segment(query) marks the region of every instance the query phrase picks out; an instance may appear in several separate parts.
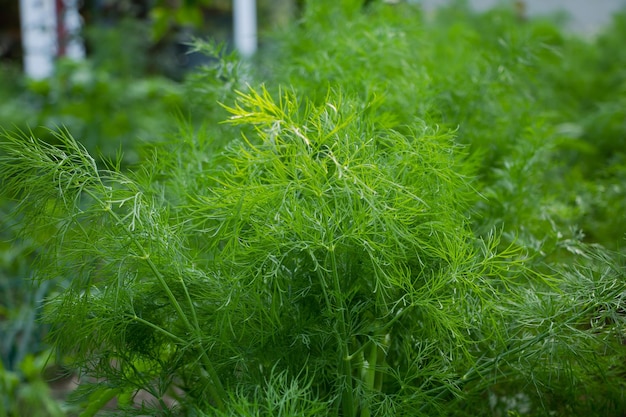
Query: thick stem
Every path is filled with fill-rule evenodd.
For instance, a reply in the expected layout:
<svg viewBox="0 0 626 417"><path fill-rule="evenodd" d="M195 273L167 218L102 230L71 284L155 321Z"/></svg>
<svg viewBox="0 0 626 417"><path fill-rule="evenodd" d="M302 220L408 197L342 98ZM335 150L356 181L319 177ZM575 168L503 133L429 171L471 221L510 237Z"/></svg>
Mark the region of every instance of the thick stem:
<svg viewBox="0 0 626 417"><path fill-rule="evenodd" d="M349 350L349 342L350 338L348 334L346 325L347 321L346 316L347 312L347 308L341 295L342 295L339 274L335 251L332 245L330 251L331 268L333 279L335 297L335 308L339 329L338 339L342 363L342 367L344 381L344 385L342 395L342 401L343 415L347 417L356 416L356 409L354 403L354 394L352 376L352 363Z"/></svg>
<svg viewBox="0 0 626 417"><path fill-rule="evenodd" d="M337 407L341 407L343 411L342 415L348 417L356 417L356 410L354 404L352 377L352 371L354 355L350 355L349 350L349 339L346 328L345 305L341 300L340 295L339 275L336 262L336 258L332 247L330 250L330 269L333 280L333 289L331 289L327 280L327 270L319 265L315 255L311 250L310 255L316 266L315 270L320 280L325 303L328 310L334 313L338 327L338 331L336 335L339 352L337 373L343 380L343 385L341 395L341 404Z"/></svg>
<svg viewBox="0 0 626 417"><path fill-rule="evenodd" d="M371 393L382 390L383 372L386 365L386 348L388 347L389 339L388 335L380 328L375 332L373 341L369 342L366 352L367 358L363 365L363 381L366 392ZM365 403L361 412L361 417L371 417L371 404Z"/></svg>
<svg viewBox="0 0 626 417"><path fill-rule="evenodd" d="M364 369L363 368L364 373L363 380L365 387L366 392L372 392L375 388L375 384L377 373L377 365L378 359L379 349L377 345L371 342L369 349L366 360L363 365ZM361 413L361 417L371 417L371 408L369 402L366 404L364 404Z"/></svg>

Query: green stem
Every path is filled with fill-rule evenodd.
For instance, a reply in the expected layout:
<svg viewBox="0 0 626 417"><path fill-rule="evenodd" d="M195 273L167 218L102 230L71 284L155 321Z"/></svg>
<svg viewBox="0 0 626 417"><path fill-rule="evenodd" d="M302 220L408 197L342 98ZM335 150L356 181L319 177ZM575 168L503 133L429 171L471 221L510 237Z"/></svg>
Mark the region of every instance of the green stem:
<svg viewBox="0 0 626 417"><path fill-rule="evenodd" d="M341 296L342 295L339 275L334 246L331 246L330 251L331 268L333 280L336 304L338 304L335 309L339 328L338 340L339 344L342 363L343 376L345 380L342 395L342 399L343 415L347 417L356 416L356 411L354 403L354 398L352 378L352 364L349 349L349 339L346 326L346 307Z"/></svg>
<svg viewBox="0 0 626 417"><path fill-rule="evenodd" d="M383 327L379 327L375 332L372 340L368 342L367 360L363 365L363 381L366 392L371 393L382 390L383 376L383 371L386 365L386 353L385 349L388 348L389 338L385 333ZM365 403L361 412L361 417L371 417L371 404Z"/></svg>
<svg viewBox="0 0 626 417"><path fill-rule="evenodd" d="M89 404L80 414L79 417L92 417L96 415L109 401L122 392L121 388L107 388L103 387L98 390L95 394L91 396Z"/></svg>
<svg viewBox="0 0 626 417"><path fill-rule="evenodd" d="M156 331L161 333L167 337L178 343L186 343L183 339L160 327L151 322L144 319L135 315L128 315L131 319L139 323L143 324L152 328Z"/></svg>
<svg viewBox="0 0 626 417"><path fill-rule="evenodd" d="M373 389L376 391L382 391L383 379L384 374L383 371L387 366L386 361L386 354L385 350L378 346L377 348L378 352L376 367L377 371L376 370L374 385ZM385 339L385 345L388 349L388 341L389 340Z"/></svg>
<svg viewBox="0 0 626 417"><path fill-rule="evenodd" d="M328 250L331 254L331 268L333 276L335 297L328 294L330 290L325 273L328 271L320 266L315 255L312 250L309 253L316 266L315 270L321 282L321 287L327 309L335 314L339 329L339 333L336 335L339 348L339 361L338 372L342 374L345 380L341 398L341 406L343 409L343 415L347 417L352 417L356 416L354 405L353 391L352 386L352 360L355 356L349 354L348 339L346 329L344 312L346 307L343 302L339 303L340 291L339 279L334 249ZM334 302L330 300L333 298Z"/></svg>
<svg viewBox="0 0 626 417"><path fill-rule="evenodd" d="M364 369L365 373L363 380L365 386L366 392L370 392L374 391L377 371L377 367L379 348L375 343L370 343L369 350L366 361L363 365L366 369ZM369 402L363 406L361 413L361 417L371 417L371 410L370 406Z"/></svg>

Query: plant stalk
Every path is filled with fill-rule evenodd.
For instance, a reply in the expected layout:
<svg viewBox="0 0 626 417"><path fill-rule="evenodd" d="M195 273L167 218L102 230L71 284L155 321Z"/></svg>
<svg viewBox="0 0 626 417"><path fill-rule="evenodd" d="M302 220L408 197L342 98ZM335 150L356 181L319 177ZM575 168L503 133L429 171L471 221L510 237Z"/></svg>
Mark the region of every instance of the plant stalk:
<svg viewBox="0 0 626 417"><path fill-rule="evenodd" d="M330 252L331 268L334 286L336 304L339 304L336 309L336 313L339 326L339 332L338 339L343 366L342 366L344 381L344 385L342 395L342 405L344 416L356 416L356 411L354 403L354 399L352 375L352 363L349 348L349 339L346 326L346 306L341 297L341 288L334 246L331 242Z"/></svg>

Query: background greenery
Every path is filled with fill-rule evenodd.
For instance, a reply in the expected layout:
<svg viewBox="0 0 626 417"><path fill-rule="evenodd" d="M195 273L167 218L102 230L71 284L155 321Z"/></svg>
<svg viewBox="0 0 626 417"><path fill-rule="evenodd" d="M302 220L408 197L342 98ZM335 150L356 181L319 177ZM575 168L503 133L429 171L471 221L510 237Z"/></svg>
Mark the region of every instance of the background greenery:
<svg viewBox="0 0 626 417"><path fill-rule="evenodd" d="M522 21L513 9L503 8L476 15L460 2L428 17L414 4L307 2L300 19L268 35L257 59L244 63L219 45L195 43L210 59L181 83L149 74L142 26L123 22L119 32L92 30L95 47L86 63L61 62L54 78L35 83L22 80L14 66L4 66L0 85L3 190L2 219L2 364L0 382L4 415L71 415L90 403L89 416L115 396L126 414L177 415L333 415L623 415L626 410L624 395L624 289L626 86L626 12L615 16L612 25L592 40L568 34L550 19ZM44 161L55 149L28 145L27 132L78 157L68 166L88 178L78 190L67 184L62 205L56 198L54 168ZM56 400L51 381L78 370L106 380L86 379L72 406ZM335 359L340 349L363 354L351 391L346 389L349 377ZM63 125L109 171L92 171L74 142L55 130ZM319 269L341 271L341 289L310 284ZM194 356L198 344L211 347L207 356L219 377L206 377ZM337 253L340 268L330 263L327 233L350 235ZM142 262L140 248L131 262L126 245L149 245L159 275ZM418 196L432 212L394 198L402 194L387 184L396 184ZM397 319L385 324L401 301L420 308ZM353 326L353 338L345 346L328 335L345 334L338 324ZM57 361L47 360L50 348L42 341L52 325ZM130 400L139 387L153 395L142 407ZM45 297L55 300L45 322L38 320ZM143 326L128 320L130 310L145 310ZM355 169L340 177L331 156ZM98 203L116 201L116 221ZM122 220L136 222L138 232L128 238ZM387 203L407 217L392 220L385 212ZM382 358L369 379L366 358ZM112 358L135 369L131 374L105 360ZM211 391L215 378L223 381L227 393ZM298 135L317 138L314 151ZM182 269L188 281L181 287L174 281ZM171 342L165 333L191 336ZM118 338L119 328L139 338ZM117 282L129 290L106 291ZM93 344L77 342L94 333ZM167 398L180 401L169 412ZM79 218L82 232L69 226ZM426 275L431 286L416 285ZM350 311L351 322L336 313ZM355 229L336 228L353 221ZM234 114L236 123L220 123ZM383 138L373 148L369 138ZM223 283L213 283L218 270Z"/></svg>

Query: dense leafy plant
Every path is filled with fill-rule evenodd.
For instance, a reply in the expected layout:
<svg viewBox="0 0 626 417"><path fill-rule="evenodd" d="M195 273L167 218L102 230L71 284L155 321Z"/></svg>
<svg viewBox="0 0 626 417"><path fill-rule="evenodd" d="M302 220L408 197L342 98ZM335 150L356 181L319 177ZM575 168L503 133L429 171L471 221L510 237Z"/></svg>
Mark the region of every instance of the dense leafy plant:
<svg viewBox="0 0 626 417"><path fill-rule="evenodd" d="M215 162L208 161L186 189L172 172L185 173L195 160L180 162L178 169L165 165L130 177L115 170L99 170L90 156L68 134L58 134L62 147L53 147L27 136L7 135L2 173L7 189L22 193L22 208L30 228L57 224L58 232L49 244L60 256L43 271L49 276L73 274L70 288L48 305L48 319L56 326L54 344L91 375L107 379L90 393L93 411L114 395L133 393L141 387L160 400L176 385L186 392L181 404L202 409L230 410L229 392L254 393L261 386L261 402L272 392L305 392L315 411L325 402L332 415L429 415L442 411L455 395L468 395L483 388L501 360L507 364L522 351L531 363L556 348L544 342L555 334L572 346L566 331L598 305L566 304L557 293L538 298L531 286L520 292L512 290L530 280L540 287L545 278L526 270L522 251L512 249L498 254L496 238L489 241L473 238L465 215L470 192L465 165L448 136L423 127L411 137L373 126L360 104L330 94L326 105L301 109L293 94L285 94L277 104L266 92L252 90L233 109L233 122L256 124L258 138L236 142ZM603 297L616 296L611 312L619 305L620 286L603 289ZM196 137L187 137L183 147L196 147L195 157L205 158ZM546 328L545 302L560 313ZM507 308L518 318L505 321ZM234 407L260 407L239 402ZM574 350L577 363L585 362ZM601 337L592 341L603 346Z"/></svg>
<svg viewBox="0 0 626 417"><path fill-rule="evenodd" d="M49 352L43 352L36 355L30 353L24 356L23 360L15 370L6 369L0 361L0 402L1 406L0 411L0 417L17 416L65 417L68 413L69 409L55 397L53 390L50 385L47 374L42 372L42 369L48 369Z"/></svg>
<svg viewBox="0 0 626 417"><path fill-rule="evenodd" d="M82 415L93 415L114 397L124 415L332 415L355 416L384 415L623 415L624 257L586 239L576 223L594 224L596 242L608 243L601 229L609 225L588 206L592 197L603 196L594 206L608 211L621 207L620 187L601 192L624 172L618 150L604 160L613 161L603 177L588 177L592 161L611 140L593 143L595 122L571 122L590 106L579 106L578 77L596 81L594 65L614 44L620 21L597 44L609 48L598 53L587 43L566 37L551 22L520 22L515 14L503 10L476 15L463 8L449 8L428 19L414 5L350 2L311 2L301 20L254 71L217 47L197 45L217 58L189 82L196 114L204 114L206 123L201 129L183 124L175 140L157 142L140 166L128 172L116 161L98 162L67 130L52 132L52 142L30 132L5 132L0 143L0 174L4 194L19 201L16 211L25 231L40 245L40 279L68 278L66 287L47 302L45 314L56 350L88 377L75 395L89 404ZM603 104L587 120L608 120L607 139L621 130L609 110L616 103L607 92L623 81L619 68L612 68L612 82L595 81ZM563 89L557 76L566 70L573 88ZM590 58L580 75L572 69L583 57Z"/></svg>
<svg viewBox="0 0 626 417"><path fill-rule="evenodd" d="M156 189L146 180L167 175L166 171L132 179L116 171L99 171L90 156L68 135L58 135L63 147L52 147L27 136L7 136L2 172L7 189L22 193L22 208L31 227L60 222L50 246L64 255L44 271L52 276L74 274L68 291L48 305L48 318L56 325L54 344L94 375L116 382L115 393L134 390L153 380L152 394L160 399L175 382L199 405L226 409L227 393L238 387L262 385L273 376L292 379L346 415L366 415L383 406L403 415L415 415L439 404L428 402L430 390L442 398L459 389L451 381L463 374L472 376L473 345L481 341L498 290L492 279L519 278L519 252L495 253L493 242L475 242L468 228L465 199L471 195L463 162L449 136L418 125L412 137L376 127L360 104L330 93L325 106L301 109L294 94L284 94L277 104L265 90L242 95L231 122L256 124L258 138L234 143L224 154L225 161L208 162L190 190L169 179ZM187 173L186 162L177 171Z"/></svg>

